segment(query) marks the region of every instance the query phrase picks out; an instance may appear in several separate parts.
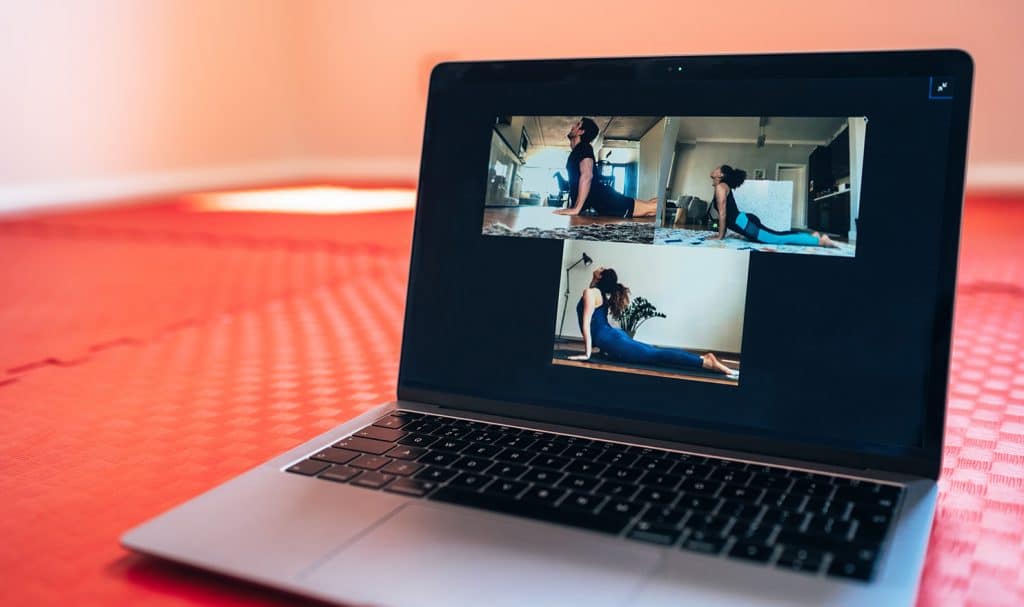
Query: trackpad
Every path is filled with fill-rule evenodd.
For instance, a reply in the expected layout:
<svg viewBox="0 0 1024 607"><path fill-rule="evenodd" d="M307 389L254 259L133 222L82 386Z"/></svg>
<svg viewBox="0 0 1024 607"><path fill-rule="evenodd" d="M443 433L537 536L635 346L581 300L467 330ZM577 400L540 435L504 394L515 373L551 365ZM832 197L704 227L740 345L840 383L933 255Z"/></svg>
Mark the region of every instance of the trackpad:
<svg viewBox="0 0 1024 607"><path fill-rule="evenodd" d="M608 606L623 604L658 564L660 551L612 537L471 510L419 502L406 507L302 576L303 585L309 585L321 592L347 602L407 606L430 605L555 605L580 604Z"/></svg>

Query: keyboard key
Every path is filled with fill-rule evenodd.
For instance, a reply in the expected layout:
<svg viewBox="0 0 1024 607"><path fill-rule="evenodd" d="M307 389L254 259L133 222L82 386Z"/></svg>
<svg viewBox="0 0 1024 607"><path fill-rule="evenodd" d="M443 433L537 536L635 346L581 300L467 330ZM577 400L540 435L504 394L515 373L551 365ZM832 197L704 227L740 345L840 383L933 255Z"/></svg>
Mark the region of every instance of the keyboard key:
<svg viewBox="0 0 1024 607"><path fill-rule="evenodd" d="M460 458L461 456L449 452L437 451L432 450L427 453L417 460L422 463L435 466L448 466Z"/></svg>
<svg viewBox="0 0 1024 607"><path fill-rule="evenodd" d="M725 537L729 528L733 521L726 517L695 513L686 520L685 527L694 531L699 531L709 536L718 537Z"/></svg>
<svg viewBox="0 0 1024 607"><path fill-rule="evenodd" d="M393 447L392 443L366 438L353 436L342 440L334 444L334 447L344 449L377 455L381 455Z"/></svg>
<svg viewBox="0 0 1024 607"><path fill-rule="evenodd" d="M644 476L644 472L640 469L613 466L602 474L603 478L620 482L635 483Z"/></svg>
<svg viewBox="0 0 1024 607"><path fill-rule="evenodd" d="M713 469L709 466L694 461L686 460L679 463L673 468L672 473L676 475L696 479L704 479Z"/></svg>
<svg viewBox="0 0 1024 607"><path fill-rule="evenodd" d="M729 516L744 521L752 522L759 517L764 508L761 506L734 500L727 499L722 501L720 508L719 506L718 514L724 516Z"/></svg>
<svg viewBox="0 0 1024 607"><path fill-rule="evenodd" d="M781 567L798 571L813 572L817 572L821 567L825 553L821 551L809 548L797 547L785 547L777 560L777 564Z"/></svg>
<svg viewBox="0 0 1024 607"><path fill-rule="evenodd" d="M764 511L761 521L762 524L780 525L788 529L797 529L801 527L808 516L806 514L769 507Z"/></svg>
<svg viewBox="0 0 1024 607"><path fill-rule="evenodd" d="M629 499L639 491L640 487L635 484L609 480L604 480L595 490L596 493L622 499Z"/></svg>
<svg viewBox="0 0 1024 607"><path fill-rule="evenodd" d="M637 460L639 456L621 451L614 451L609 449L599 456L596 461L614 466L625 467L629 466ZM643 471L635 471L638 476Z"/></svg>
<svg viewBox="0 0 1024 607"><path fill-rule="evenodd" d="M479 490L491 481L491 477L477 474L467 473L463 473L453 478L449 482L449 486L456 486L470 490Z"/></svg>
<svg viewBox="0 0 1024 607"><path fill-rule="evenodd" d="M332 466L331 468L319 474L317 478L325 479L337 482L346 482L361 473L360 471L355 469L344 466Z"/></svg>
<svg viewBox="0 0 1024 607"><path fill-rule="evenodd" d="M529 446L529 450L543 455L556 456L562 455L569 447L563 443L547 441L538 441Z"/></svg>
<svg viewBox="0 0 1024 607"><path fill-rule="evenodd" d="M811 535L817 535L828 536L844 540L848 539L853 527L852 522L840 521L830 517L820 516L812 517L806 525L805 532Z"/></svg>
<svg viewBox="0 0 1024 607"><path fill-rule="evenodd" d="M816 497L829 498L836 489L834 485L826 479L818 481L805 479L795 480L793 485L789 490L790 492L811 497Z"/></svg>
<svg viewBox="0 0 1024 607"><path fill-rule="evenodd" d="M573 460L564 470L570 473L587 475L596 477L600 475L604 470L608 468L607 464L583 460Z"/></svg>
<svg viewBox="0 0 1024 607"><path fill-rule="evenodd" d="M376 470L392 462L390 458L380 456L363 455L351 461L349 465L353 467L369 470Z"/></svg>
<svg viewBox="0 0 1024 607"><path fill-rule="evenodd" d="M430 436L426 434L410 434L399 440L397 444L402 445L422 448L431 446L431 445L439 440L437 437Z"/></svg>
<svg viewBox="0 0 1024 607"><path fill-rule="evenodd" d="M501 447L516 450L522 450L531 445L536 441L525 435L517 435L499 440L496 444Z"/></svg>
<svg viewBox="0 0 1024 607"><path fill-rule="evenodd" d="M456 475L459 471L432 466L429 466L414 475L415 479L441 483L446 482Z"/></svg>
<svg viewBox="0 0 1024 607"><path fill-rule="evenodd" d="M538 484L552 486L565 477L565 473L542 469L532 469L522 476L521 480Z"/></svg>
<svg viewBox="0 0 1024 607"><path fill-rule="evenodd" d="M400 430L386 428L374 426L369 426L355 433L355 436L389 442L394 442L404 437L407 433Z"/></svg>
<svg viewBox="0 0 1024 607"><path fill-rule="evenodd" d="M787 477L775 475L770 475L759 473L755 473L753 477L747 482L748 486L766 489L771 489L783 492L787 491L795 481Z"/></svg>
<svg viewBox="0 0 1024 607"><path fill-rule="evenodd" d="M413 421L403 416L391 415L380 419L374 422L373 426L392 429L398 429Z"/></svg>
<svg viewBox="0 0 1024 607"><path fill-rule="evenodd" d="M699 495L684 494L676 505L677 507L689 509L695 512L702 513L709 513L715 510L719 505L721 501L717 498Z"/></svg>
<svg viewBox="0 0 1024 607"><path fill-rule="evenodd" d="M396 480L386 487L386 491L412 496L419 497L425 495L438 486L436 483L414 479L404 478Z"/></svg>
<svg viewBox="0 0 1024 607"><path fill-rule="evenodd" d="M313 455L311 458L317 460L338 464L345 464L359 456L360 453L344 449L330 447Z"/></svg>
<svg viewBox="0 0 1024 607"><path fill-rule="evenodd" d="M654 505L647 509L642 516L642 520L652 523L674 527L679 525L683 521L687 514L685 510L664 506L658 506Z"/></svg>
<svg viewBox="0 0 1024 607"><path fill-rule="evenodd" d="M639 501L649 502L663 505L670 504L675 501L679 494L675 492L649 487L643 487L640 491L633 499Z"/></svg>
<svg viewBox="0 0 1024 607"><path fill-rule="evenodd" d="M719 497L726 499L734 500L751 504L757 503L763 493L763 489L730 485L726 485L719 494Z"/></svg>
<svg viewBox="0 0 1024 607"><path fill-rule="evenodd" d="M369 488L378 489L395 479L394 476L372 471L368 471L360 475L350 482L352 485Z"/></svg>
<svg viewBox="0 0 1024 607"><path fill-rule="evenodd" d="M421 434L429 434L442 428L446 427L444 424L433 421L425 420L422 419L414 423L408 425L403 429L409 432Z"/></svg>
<svg viewBox="0 0 1024 607"><path fill-rule="evenodd" d="M471 444L470 447L462 452L463 455L485 458L493 458L504 449L500 447L487 444Z"/></svg>
<svg viewBox="0 0 1024 607"><path fill-rule="evenodd" d="M286 469L286 471L298 474L309 476L316 475L330 467L329 463L313 460L304 460Z"/></svg>
<svg viewBox="0 0 1024 607"><path fill-rule="evenodd" d="M731 556L754 562L759 562L766 563L774 551L774 547L768 547L762 544L741 542L735 543L729 552Z"/></svg>
<svg viewBox="0 0 1024 607"><path fill-rule="evenodd" d="M517 479L528 470L528 466L508 463L497 463L494 467L489 470L490 474L503 478L510 479Z"/></svg>
<svg viewBox="0 0 1024 607"><path fill-rule="evenodd" d="M499 446L491 444L503 437L500 432L476 430L467 435L464 439L472 443L482 446L486 446L496 450L500 450Z"/></svg>
<svg viewBox="0 0 1024 607"><path fill-rule="evenodd" d="M744 485L753 477L752 473L746 471L738 470L731 468L718 468L710 473L708 479L735 485Z"/></svg>
<svg viewBox="0 0 1024 607"><path fill-rule="evenodd" d="M444 438L431 445L432 450L449 452L452 453L458 453L470 445L467 441L451 438Z"/></svg>
<svg viewBox="0 0 1024 607"><path fill-rule="evenodd" d="M683 477L670 474L655 472L648 472L643 478L643 485L658 489L673 491L682 483Z"/></svg>
<svg viewBox="0 0 1024 607"><path fill-rule="evenodd" d="M496 460L508 463L521 464L527 464L536 457L536 454L526 451L511 449L507 449L495 457Z"/></svg>
<svg viewBox="0 0 1024 607"><path fill-rule="evenodd" d="M601 507L601 512L621 516L632 517L640 513L643 508L643 504L614 499L611 499Z"/></svg>
<svg viewBox="0 0 1024 607"><path fill-rule="evenodd" d="M553 470L562 470L572 461L567 458L540 454L535 459L531 460L530 465L535 467Z"/></svg>
<svg viewBox="0 0 1024 607"><path fill-rule="evenodd" d="M397 461L393 461L379 470L383 473L392 474L398 476L411 476L423 468L421 464L401 460Z"/></svg>
<svg viewBox="0 0 1024 607"><path fill-rule="evenodd" d="M711 555L715 555L720 554L725 545L725 540L719 538L703 537L705 536L695 537L691 536L684 540L680 547L686 550Z"/></svg>
<svg viewBox="0 0 1024 607"><path fill-rule="evenodd" d="M574 446L565 451L562 455L574 459L591 461L594 460L603 453L602 449L596 447L580 446Z"/></svg>
<svg viewBox="0 0 1024 607"><path fill-rule="evenodd" d="M525 492L520 499L547 505L553 505L567 493L564 490L540 486L535 486Z"/></svg>
<svg viewBox="0 0 1024 607"><path fill-rule="evenodd" d="M602 481L593 477L576 474L572 474L565 477L559 484L559 486L578 491L589 492L594 490Z"/></svg>
<svg viewBox="0 0 1024 607"><path fill-rule="evenodd" d="M503 480L499 479L487 486L483 491L490 494L510 498L516 497L524 491L529 485L526 483L510 480Z"/></svg>
<svg viewBox="0 0 1024 607"><path fill-rule="evenodd" d="M428 497L429 499L483 509L548 522L613 534L619 534L629 522L629 518L604 513L590 514L573 510L565 510L549 506L544 503L527 500L516 500L484 492L479 493L451 487L442 487Z"/></svg>
<svg viewBox="0 0 1024 607"><path fill-rule="evenodd" d="M386 452L385 455L396 459L409 460L416 460L428 451L422 448L405 446L399 445Z"/></svg>
<svg viewBox="0 0 1024 607"><path fill-rule="evenodd" d="M694 479L685 479L679 488L689 494L693 495L714 496L722 487L722 483L713 481Z"/></svg>
<svg viewBox="0 0 1024 607"><path fill-rule="evenodd" d="M871 578L873 566L857 561L852 560L834 559L831 563L828 569L828 574L832 576L866 581Z"/></svg>
<svg viewBox="0 0 1024 607"><path fill-rule="evenodd" d="M564 509L575 510L587 512L593 512L607 499L602 496L595 496L590 494L573 491L562 501L560 507Z"/></svg>
<svg viewBox="0 0 1024 607"><path fill-rule="evenodd" d="M681 531L670 526L663 525L646 521L640 521L628 532L628 537L641 541L667 546L672 545L677 541L682 533Z"/></svg>
<svg viewBox="0 0 1024 607"><path fill-rule="evenodd" d="M495 463L490 460L482 458L463 456L452 464L451 465L452 467L474 473L482 473L489 469Z"/></svg>

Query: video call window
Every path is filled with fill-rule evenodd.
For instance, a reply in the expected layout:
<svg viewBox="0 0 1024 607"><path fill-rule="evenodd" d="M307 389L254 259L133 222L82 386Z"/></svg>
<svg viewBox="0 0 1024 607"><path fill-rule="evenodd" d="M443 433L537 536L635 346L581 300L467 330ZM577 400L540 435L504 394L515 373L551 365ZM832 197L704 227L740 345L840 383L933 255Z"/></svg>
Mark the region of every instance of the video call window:
<svg viewBox="0 0 1024 607"><path fill-rule="evenodd" d="M855 257L867 119L863 117L498 116L492 129L482 230L488 236L563 239L551 364L607 373L625 373L739 386L749 260L751 254L810 254L846 258Z"/></svg>
<svg viewBox="0 0 1024 607"><path fill-rule="evenodd" d="M739 383L749 252L721 251L602 242L567 241L563 245L563 272L557 302L558 310L554 341L553 364L616 372L735 385Z"/></svg>
<svg viewBox="0 0 1024 607"><path fill-rule="evenodd" d="M856 249L863 157L867 126L866 117L505 116L496 118L492 132L482 231L484 235L606 241L716 249L854 257Z"/></svg>

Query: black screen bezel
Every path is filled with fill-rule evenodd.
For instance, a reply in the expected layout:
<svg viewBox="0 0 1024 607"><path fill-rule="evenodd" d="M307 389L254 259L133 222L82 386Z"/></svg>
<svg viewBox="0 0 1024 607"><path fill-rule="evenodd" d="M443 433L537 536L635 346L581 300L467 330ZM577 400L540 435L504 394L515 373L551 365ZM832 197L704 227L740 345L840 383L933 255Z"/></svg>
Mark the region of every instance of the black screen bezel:
<svg viewBox="0 0 1024 607"><path fill-rule="evenodd" d="M405 379L410 355L405 346L412 317L407 306L404 319L402 356L399 370L398 395L401 400L421 401L455 409L621 433L658 439L853 468L881 470L937 478L940 470L953 319L956 272L958 256L974 60L963 50L934 50L752 55L723 55L594 59L574 59L446 63L436 66L431 74L417 202L430 190L429 158L431 114L438 111L436 89L471 85L481 82L521 83L570 81L580 86L653 79L708 82L736 79L951 76L957 85L952 105L942 213L941 246L939 257L938 298L935 303L928 379L921 446L891 455L768 438L691 428L680 425L656 424L625 418L583 413L557 402L527 403L496 400L415 385ZM421 224L418 213L414 229L407 299L416 287L416 268L422 245Z"/></svg>

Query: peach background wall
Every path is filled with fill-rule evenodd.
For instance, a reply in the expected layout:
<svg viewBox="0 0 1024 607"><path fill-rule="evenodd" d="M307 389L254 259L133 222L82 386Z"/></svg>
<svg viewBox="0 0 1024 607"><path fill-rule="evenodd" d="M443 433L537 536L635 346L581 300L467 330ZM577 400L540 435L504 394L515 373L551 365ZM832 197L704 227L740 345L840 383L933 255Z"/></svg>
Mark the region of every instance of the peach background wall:
<svg viewBox="0 0 1024 607"><path fill-rule="evenodd" d="M299 104L294 40L303 14L286 1L234 0L0 0L0 209L28 202L98 198L177 188L181 184L210 184L281 172L301 154L302 146L293 117Z"/></svg>
<svg viewBox="0 0 1024 607"><path fill-rule="evenodd" d="M1024 120L1018 119L1017 100L1024 97L1019 61L1024 55L1024 4L1018 0L829 2L825 0L663 2L639 0L620 2L521 0L503 4L460 0L437 2L368 2L317 0L37 0L25 3L5 0L0 9L0 207L214 185L319 175L412 178L416 175L429 69L440 60L942 47L963 47L976 61L976 88L971 137L969 183L975 187L1024 184Z"/></svg>

